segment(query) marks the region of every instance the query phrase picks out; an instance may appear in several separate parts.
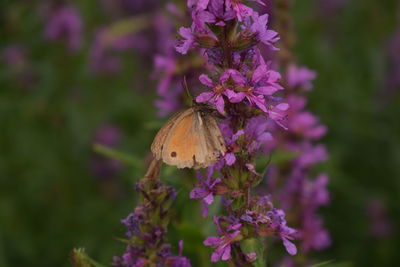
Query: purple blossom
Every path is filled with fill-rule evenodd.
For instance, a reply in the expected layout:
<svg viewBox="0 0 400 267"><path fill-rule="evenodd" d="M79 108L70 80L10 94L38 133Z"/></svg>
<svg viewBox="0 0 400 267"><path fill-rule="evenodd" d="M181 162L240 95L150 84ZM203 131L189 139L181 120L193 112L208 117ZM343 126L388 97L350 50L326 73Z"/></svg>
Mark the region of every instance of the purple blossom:
<svg viewBox="0 0 400 267"><path fill-rule="evenodd" d="M220 83L214 83L207 75L203 74L199 77L200 82L205 85L214 89L212 92L206 92L202 93L196 97L196 102L200 103L204 102L208 102L214 105L221 114L225 114L225 102L223 96L224 94L228 98L230 102L234 103L241 98L241 93L236 93L226 85L223 83L227 81L225 74L222 74L220 78Z"/></svg>
<svg viewBox="0 0 400 267"><path fill-rule="evenodd" d="M308 143L303 143L300 147L301 155L297 158L296 162L300 167L305 168L315 164L316 163L326 161L328 157L325 146L321 144L317 145L314 146ZM295 150L299 150L297 149L295 148Z"/></svg>
<svg viewBox="0 0 400 267"><path fill-rule="evenodd" d="M99 155L95 155L90 161L90 170L96 177L105 179L114 177L122 168L123 164L119 161ZM98 128L94 134L93 141L94 144L99 144L104 146L113 147L117 147L121 140L121 133L119 128L114 125L110 124L103 124Z"/></svg>
<svg viewBox="0 0 400 267"><path fill-rule="evenodd" d="M268 119L263 116L258 116L249 120L246 126L245 130L245 134L247 146L248 153L253 153L261 149L261 151L266 151L270 144L273 140L273 136L271 134L268 129L270 123Z"/></svg>
<svg viewBox="0 0 400 267"><path fill-rule="evenodd" d="M216 247L215 251L212 254L211 258L211 262L216 262L220 260L225 261L231 259L231 247L232 243L236 242L236 238L240 235L240 227L243 225L239 223L229 225L224 231L220 224L220 217L214 216L213 218L216 225L219 233L222 237L210 236L212 237L207 237L205 241L204 240L204 245L209 246Z"/></svg>
<svg viewBox="0 0 400 267"><path fill-rule="evenodd" d="M194 8L198 10L202 10L206 9L210 0L188 0L187 2L187 6L190 8Z"/></svg>
<svg viewBox="0 0 400 267"><path fill-rule="evenodd" d="M394 225L392 219L388 215L388 209L386 203L380 198L373 197L368 200L366 207L366 213L369 219L369 228L374 238L381 239L387 237L392 233L394 229Z"/></svg>
<svg viewBox="0 0 400 267"><path fill-rule="evenodd" d="M225 0L225 4L227 9L228 9L232 8L236 14L237 17L239 21L242 21L244 17L245 18L252 15L254 13L255 13L253 9L241 3L242 0ZM249 0L255 2L256 2L262 5L266 5L260 0Z"/></svg>
<svg viewBox="0 0 400 267"><path fill-rule="evenodd" d="M299 67L293 64L292 64L288 66L287 75L287 83L290 88L294 88L299 87L305 90L311 90L312 88L312 82L316 77L317 76L315 71L311 70L306 67Z"/></svg>
<svg viewBox="0 0 400 267"><path fill-rule="evenodd" d="M274 208L267 212L267 214L271 219L271 223L270 225L272 229L274 229L276 235L281 238L285 247L287 251L290 255L294 255L297 254L297 249L295 245L291 242L289 241L293 239L293 234L295 234L296 230L287 226L286 223L284 210Z"/></svg>
<svg viewBox="0 0 400 267"><path fill-rule="evenodd" d="M231 90L229 91L228 98L231 103L237 103L246 100L248 105L257 107L269 116L269 118L275 121L280 125L284 127L282 122L286 117L286 112L290 106L286 103L271 104L275 100L271 95L284 88L277 83L280 78L280 74L274 71L269 69L268 64L260 64L255 70L250 79L248 79L240 72L234 69L228 69L221 75L220 80L222 82L232 81L235 83L231 87L240 88L238 93ZM269 101L267 104L264 97L267 97Z"/></svg>
<svg viewBox="0 0 400 267"><path fill-rule="evenodd" d="M62 40L67 40L68 47L71 51L75 51L80 49L82 45L82 20L80 15L78 11L75 7L71 6L66 6L50 11L51 12L46 19L46 25L44 34L46 39L51 41Z"/></svg>
<svg viewBox="0 0 400 267"><path fill-rule="evenodd" d="M199 198L203 198L202 203L202 216L205 217L208 215L208 208L207 206L212 204L214 200L214 195L215 191L214 187L219 183L222 182L220 178L213 179L212 176L213 172L213 168L209 167L207 170L206 179L205 178L204 180L200 173L201 172L197 172L197 177L200 183L196 185L196 186L190 193L190 198L193 199Z"/></svg>
<svg viewBox="0 0 400 267"><path fill-rule="evenodd" d="M211 0L211 2L209 6L209 11L213 16L211 23L212 22L219 26L225 26L225 22L231 20L235 18L235 13L232 9L228 9L224 8L224 0Z"/></svg>
<svg viewBox="0 0 400 267"><path fill-rule="evenodd" d="M94 143L97 143L106 146L114 147L120 142L121 138L121 133L120 129L116 126L111 124L104 124L99 127L99 128L95 133L94 139Z"/></svg>
<svg viewBox="0 0 400 267"><path fill-rule="evenodd" d="M246 22L247 26L252 33L256 34L256 38L261 42L263 43L273 50L280 50L272 44L276 42L280 39L277 32L270 30L267 29L268 18L268 14L261 15L261 16L256 12L254 12L251 17L253 22L250 25L250 21Z"/></svg>
<svg viewBox="0 0 400 267"><path fill-rule="evenodd" d="M9 67L14 70L20 70L24 68L26 66L27 62L27 57L25 48L21 45L17 44L11 44L13 45L6 46L1 52L1 60Z"/></svg>
<svg viewBox="0 0 400 267"><path fill-rule="evenodd" d="M118 72L121 68L121 64L120 59L117 54L119 52L125 51L133 47L137 44L137 39L134 35L129 35L117 36L108 29L104 28L105 29L101 29L95 34L94 41L90 50L90 65L92 69L96 72L103 72L114 73Z"/></svg>
<svg viewBox="0 0 400 267"><path fill-rule="evenodd" d="M330 245L331 241L329 233L324 227L322 218L321 218L314 213L308 212L307 211L303 213L302 225L300 235L300 237L303 241L301 245L301 250L306 253L312 249L316 250L320 250L324 249Z"/></svg>
<svg viewBox="0 0 400 267"><path fill-rule="evenodd" d="M188 50L189 50L195 47L196 43L195 38L196 40L196 37L193 32L194 28L194 24L191 28L181 27L179 30L179 35L183 37L183 39L182 41L181 39L175 47L176 51L182 54L187 54Z"/></svg>

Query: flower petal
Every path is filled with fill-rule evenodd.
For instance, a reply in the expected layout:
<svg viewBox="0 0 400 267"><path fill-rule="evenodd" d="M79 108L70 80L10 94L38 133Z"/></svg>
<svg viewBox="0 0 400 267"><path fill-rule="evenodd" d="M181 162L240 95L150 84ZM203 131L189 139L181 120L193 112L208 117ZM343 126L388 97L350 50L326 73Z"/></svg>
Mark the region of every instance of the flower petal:
<svg viewBox="0 0 400 267"><path fill-rule="evenodd" d="M206 92L202 93L196 97L196 102L199 103L205 102L210 100L214 95L214 93L212 92Z"/></svg>
<svg viewBox="0 0 400 267"><path fill-rule="evenodd" d="M209 193L204 199L204 202L208 204L209 205L213 203L214 199L213 193Z"/></svg>
<svg viewBox="0 0 400 267"><path fill-rule="evenodd" d="M283 237L283 239L282 237L283 243L287 251L290 255L296 255L297 253L297 249L295 245L287 239Z"/></svg>
<svg viewBox="0 0 400 267"><path fill-rule="evenodd" d="M195 187L190 193L190 198L193 199L206 197L208 193L208 191L203 188L199 187Z"/></svg>
<svg viewBox="0 0 400 267"><path fill-rule="evenodd" d="M212 237L207 237L203 242L204 245L207 246L217 246L221 243L221 239L222 238L218 237L210 236Z"/></svg>
<svg viewBox="0 0 400 267"><path fill-rule="evenodd" d="M229 244L227 245L223 248L222 255L221 259L224 261L229 260L231 257L231 247Z"/></svg>
<svg viewBox="0 0 400 267"><path fill-rule="evenodd" d="M214 87L214 84L210 78L205 74L201 74L199 77L200 82L205 85L209 87Z"/></svg>
<svg viewBox="0 0 400 267"><path fill-rule="evenodd" d="M232 166L235 162L236 161L236 157L235 157L234 153L230 152L231 153L226 153L225 155L225 159L226 163L228 166Z"/></svg>

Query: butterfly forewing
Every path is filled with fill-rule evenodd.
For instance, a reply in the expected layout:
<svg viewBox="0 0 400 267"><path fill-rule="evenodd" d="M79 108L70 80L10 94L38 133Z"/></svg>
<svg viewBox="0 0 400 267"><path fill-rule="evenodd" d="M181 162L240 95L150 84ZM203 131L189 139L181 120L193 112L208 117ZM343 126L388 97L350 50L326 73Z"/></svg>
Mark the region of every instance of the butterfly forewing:
<svg viewBox="0 0 400 267"><path fill-rule="evenodd" d="M185 117L191 114L192 113L190 109L188 109L188 110L180 112L173 116L159 131L154 139L152 144L151 146L151 150L154 155L156 159L161 159L163 146L165 142L165 141L174 125Z"/></svg>

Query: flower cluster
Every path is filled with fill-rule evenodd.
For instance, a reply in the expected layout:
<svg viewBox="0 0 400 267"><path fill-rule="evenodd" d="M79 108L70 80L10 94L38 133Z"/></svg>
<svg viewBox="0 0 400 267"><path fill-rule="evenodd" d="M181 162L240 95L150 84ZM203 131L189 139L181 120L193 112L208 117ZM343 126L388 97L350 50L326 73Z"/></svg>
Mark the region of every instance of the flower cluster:
<svg viewBox="0 0 400 267"><path fill-rule="evenodd" d="M44 35L47 40L52 41L56 41L65 40L67 44L68 49L72 51L76 51L81 49L82 45L83 31L83 25L81 17L78 11L75 7L71 6L43 6L45 22L46 23L45 28Z"/></svg>
<svg viewBox="0 0 400 267"><path fill-rule="evenodd" d="M136 207L134 211L120 222L125 225L127 229L126 235L128 239L128 243L126 251L122 256L115 256L113 260L113 266L120 267L172 266L190 267L191 265L188 259L182 255L183 245L182 240L179 244L180 250L179 255L173 255L170 244L166 243L166 234L169 221L169 210L172 203L176 196L176 191L171 187L165 185L158 180L158 162L153 161L146 176L138 182L136 188L143 198L141 204Z"/></svg>
<svg viewBox="0 0 400 267"><path fill-rule="evenodd" d="M180 37L175 50L184 55L195 49L200 50L206 61L207 73L199 74L199 80L206 90L196 97L197 103L208 102L225 118L219 125L226 142L227 152L219 162L208 168L206 175L198 174L199 184L190 192L190 197L202 199L202 215L206 217L208 213L208 206L214 202L216 195L222 196L227 215L213 216L218 235L206 238L203 244L216 248L211 257L212 262L229 260L236 266L242 266L256 260L263 261L263 255L258 251L248 251L244 248L247 241L255 239L260 240L271 235L281 239L288 253L292 255L297 253L296 246L291 242L298 233L287 225L284 211L273 207L269 197L259 197L250 190L259 183L263 177L257 171L256 158L268 149L274 138L268 131L271 123L286 129L288 125L287 115L290 105L279 96L284 89L280 82L281 74L272 68L272 63L264 58L260 49L260 44L271 51L276 51L275 43L279 40L278 33L267 28L268 14L260 15L243 1L201 0L188 2L193 22L190 27L180 27L179 32ZM255 1L263 5L262 1Z"/></svg>

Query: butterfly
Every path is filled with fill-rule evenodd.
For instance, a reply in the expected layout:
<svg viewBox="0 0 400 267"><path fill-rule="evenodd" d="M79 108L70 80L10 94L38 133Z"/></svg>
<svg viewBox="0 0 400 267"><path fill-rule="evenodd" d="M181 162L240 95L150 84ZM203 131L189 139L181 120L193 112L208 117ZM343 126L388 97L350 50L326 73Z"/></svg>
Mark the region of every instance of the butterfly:
<svg viewBox="0 0 400 267"><path fill-rule="evenodd" d="M157 160L161 160L167 164L176 166L179 168L193 168L195 169L208 167L220 159L226 153L226 145L214 115L215 111L210 106L203 104L197 104L175 115L159 130L151 146L151 150Z"/></svg>

